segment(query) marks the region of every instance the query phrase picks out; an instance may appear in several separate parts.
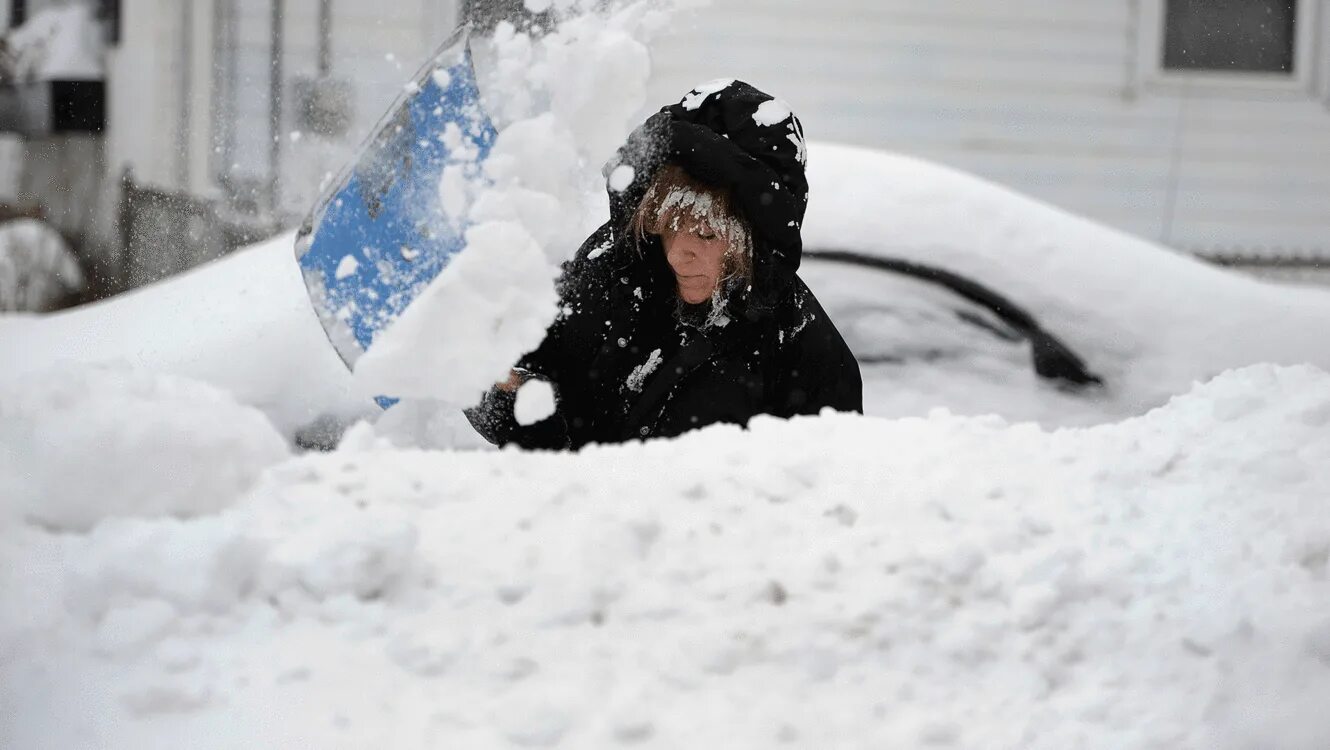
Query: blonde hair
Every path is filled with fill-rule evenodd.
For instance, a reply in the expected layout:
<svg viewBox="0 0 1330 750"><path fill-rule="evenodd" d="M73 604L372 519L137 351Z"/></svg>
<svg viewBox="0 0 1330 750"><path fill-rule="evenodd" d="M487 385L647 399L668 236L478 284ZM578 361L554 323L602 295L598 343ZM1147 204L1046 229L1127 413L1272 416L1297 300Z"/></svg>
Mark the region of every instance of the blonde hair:
<svg viewBox="0 0 1330 750"><path fill-rule="evenodd" d="M697 226L704 226L727 241L722 285L732 280L751 280L753 244L749 226L733 207L729 192L696 180L677 165L665 165L655 174L630 222L630 228L639 241L644 241L649 234L661 235L666 229L677 231L690 228L683 222L690 221Z"/></svg>

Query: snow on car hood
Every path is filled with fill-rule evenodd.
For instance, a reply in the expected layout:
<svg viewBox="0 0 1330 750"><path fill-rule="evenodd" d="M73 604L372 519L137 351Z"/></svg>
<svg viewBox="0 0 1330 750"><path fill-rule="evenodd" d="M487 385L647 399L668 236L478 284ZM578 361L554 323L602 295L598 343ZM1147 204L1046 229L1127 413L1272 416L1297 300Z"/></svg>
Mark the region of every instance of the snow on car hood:
<svg viewBox="0 0 1330 750"><path fill-rule="evenodd" d="M1230 373L1140 418L1088 429L1047 432L1033 425L947 415L891 421L846 415L713 427L675 440L590 449L577 455L395 451L359 429L340 451L285 460L231 507L186 518L107 519L87 534L51 533L23 523L0 526L0 745L8 747L619 747L731 747L1322 748L1330 744L1323 701L1330 692L1330 508L1330 375L1313 369L1260 366Z"/></svg>

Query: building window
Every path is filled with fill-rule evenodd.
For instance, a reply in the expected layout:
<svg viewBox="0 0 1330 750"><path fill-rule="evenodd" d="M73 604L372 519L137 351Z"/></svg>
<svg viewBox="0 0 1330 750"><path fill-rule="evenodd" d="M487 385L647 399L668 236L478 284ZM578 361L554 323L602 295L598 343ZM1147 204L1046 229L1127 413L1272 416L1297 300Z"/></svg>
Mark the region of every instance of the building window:
<svg viewBox="0 0 1330 750"><path fill-rule="evenodd" d="M100 0L97 11L98 18L105 24L108 44L119 45L121 34L121 0Z"/></svg>
<svg viewBox="0 0 1330 750"><path fill-rule="evenodd" d="M1163 68L1170 70L1199 70L1250 71L1291 74L1295 66L1295 31L1297 20L1297 3L1293 0L1167 0L1164 23Z"/></svg>
<svg viewBox="0 0 1330 750"><path fill-rule="evenodd" d="M1191 87L1250 87L1309 90L1313 75L1317 0L1141 0L1140 43L1142 81L1147 84L1184 85Z"/></svg>

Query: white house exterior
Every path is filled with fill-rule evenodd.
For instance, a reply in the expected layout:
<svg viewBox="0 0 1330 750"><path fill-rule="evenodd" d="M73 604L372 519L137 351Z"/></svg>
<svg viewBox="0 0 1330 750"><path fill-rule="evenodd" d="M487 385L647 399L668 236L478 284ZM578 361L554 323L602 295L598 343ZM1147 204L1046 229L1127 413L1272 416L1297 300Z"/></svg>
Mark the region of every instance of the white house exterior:
<svg viewBox="0 0 1330 750"><path fill-rule="evenodd" d="M346 104L352 119L347 132L335 141L355 142L370 129L400 89L401 83L455 24L454 0L411 0L388 3L347 0L122 0L122 40L110 53L110 118L107 137L110 163L128 165L146 182L205 194L217 190L220 181L263 183L272 178L272 157L277 156L280 179L311 147L297 115L297 83L323 75L345 81L352 88ZM328 13L328 71L319 71L320 12ZM277 76L278 122L272 122L273 76ZM305 185L288 180L283 192L304 193ZM274 36L274 19L280 19L279 34ZM274 150L274 135L282 140Z"/></svg>
<svg viewBox="0 0 1330 750"><path fill-rule="evenodd" d="M87 256L117 252L121 176L128 169L136 185L226 205L258 222L284 222L313 201L325 173L343 164L431 50L456 26L456 0L396 0L391 3L345 0L0 0L0 29L14 20L14 8L22 4L21 15L29 19L48 9L82 1L117 19L118 33L105 54L106 122L103 133L0 138L0 154L7 163L0 173L0 202L40 201L52 223L84 243ZM336 134L308 132L301 111L303 84L320 80L333 81L349 119ZM128 270L126 283L139 284L165 272L174 272L216 253L215 248L194 256L192 247L151 249L184 255Z"/></svg>
<svg viewBox="0 0 1330 750"><path fill-rule="evenodd" d="M717 1L655 48L652 101L668 100L698 81L719 77L743 78L787 100L802 117L808 137L893 149L959 167L1131 232L1188 251L1207 255L1330 260L1330 1L1204 0L1210 6L1240 5L1243 13L1294 14L1290 72L1165 69L1166 24L1188 0L773 0ZM1269 29L1243 15L1239 47L1249 35L1269 42Z"/></svg>

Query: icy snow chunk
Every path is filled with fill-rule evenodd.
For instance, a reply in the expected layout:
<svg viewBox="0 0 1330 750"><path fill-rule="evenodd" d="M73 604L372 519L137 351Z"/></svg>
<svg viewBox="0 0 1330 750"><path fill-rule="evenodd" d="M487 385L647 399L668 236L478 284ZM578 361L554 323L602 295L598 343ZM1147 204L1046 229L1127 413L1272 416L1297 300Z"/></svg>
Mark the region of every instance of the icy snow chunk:
<svg viewBox="0 0 1330 750"><path fill-rule="evenodd" d="M57 369L0 382L0 512L10 511L29 521L61 529L82 530L112 516L192 516L214 512L233 503L267 467L288 457L288 446L260 411L237 403L231 395L206 384L177 377L132 370L67 364Z"/></svg>
<svg viewBox="0 0 1330 750"><path fill-rule="evenodd" d="M684 96L680 102L685 110L697 110L709 96L716 94L735 83L735 79L720 78L701 84L693 88L690 93Z"/></svg>
<svg viewBox="0 0 1330 750"><path fill-rule="evenodd" d="M542 13L547 11L551 8L552 0L524 0L524 6L527 11L533 13Z"/></svg>
<svg viewBox="0 0 1330 750"><path fill-rule="evenodd" d="M546 381L534 378L524 382L517 392L514 407L514 416L519 425L527 426L541 421L553 415L556 407L555 396L552 385Z"/></svg>
<svg viewBox="0 0 1330 750"><path fill-rule="evenodd" d="M627 164L621 164L612 171L609 177L608 184L611 190L618 192L622 192L630 186L635 176L635 172L632 166Z"/></svg>
<svg viewBox="0 0 1330 750"><path fill-rule="evenodd" d="M641 391L645 381L659 366L663 361L661 349L654 349L650 354L647 361L635 367L628 377L625 384L630 391Z"/></svg>
<svg viewBox="0 0 1330 750"><path fill-rule="evenodd" d="M356 273L359 268L359 261L353 256L349 254L343 257L339 263L335 271L335 279L342 280Z"/></svg>
<svg viewBox="0 0 1330 750"><path fill-rule="evenodd" d="M778 124L791 116L792 112L788 104L778 99L774 99L761 103L751 117L759 126L772 126Z"/></svg>
<svg viewBox="0 0 1330 750"><path fill-rule="evenodd" d="M447 90L452 83L451 76L447 68L439 67L434 70L431 76L435 84L442 90Z"/></svg>

